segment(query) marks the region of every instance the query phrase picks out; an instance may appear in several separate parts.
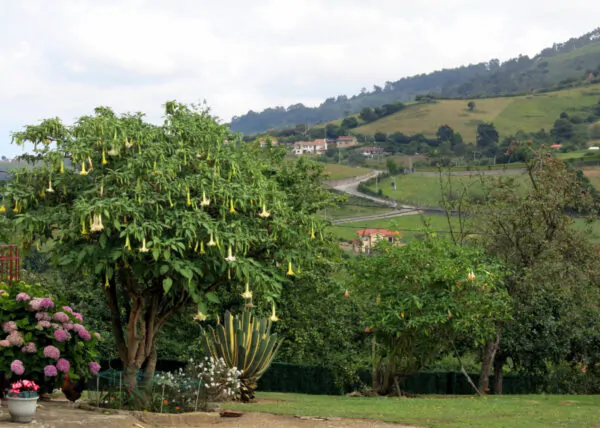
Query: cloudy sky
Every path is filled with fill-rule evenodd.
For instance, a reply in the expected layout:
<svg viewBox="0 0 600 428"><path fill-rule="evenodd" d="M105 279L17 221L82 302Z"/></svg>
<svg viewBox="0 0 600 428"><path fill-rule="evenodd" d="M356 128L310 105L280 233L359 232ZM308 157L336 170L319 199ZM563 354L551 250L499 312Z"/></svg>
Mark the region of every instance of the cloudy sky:
<svg viewBox="0 0 600 428"><path fill-rule="evenodd" d="M522 53L532 55L555 42L581 35L599 26L600 3L589 0L418 0L219 0L0 0L0 154L11 156L20 152L10 141L10 132L46 117L60 116L66 123L100 105L108 105L119 111L145 111L151 121L159 120L163 103L170 99L186 102L207 101L213 112L227 122L232 116L276 105L287 105L300 102L314 106L328 96L357 93L361 88L410 75L496 58L504 60Z"/></svg>

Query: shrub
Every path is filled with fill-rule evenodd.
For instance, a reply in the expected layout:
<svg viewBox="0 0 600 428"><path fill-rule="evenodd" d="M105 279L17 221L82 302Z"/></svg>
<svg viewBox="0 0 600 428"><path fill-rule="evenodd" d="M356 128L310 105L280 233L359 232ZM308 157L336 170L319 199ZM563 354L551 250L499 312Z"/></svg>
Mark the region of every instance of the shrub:
<svg viewBox="0 0 600 428"><path fill-rule="evenodd" d="M69 374L74 380L81 376L85 378L97 373L98 365L94 361L96 348L100 335L87 330L82 323L84 318L71 308L53 298L44 296L41 286L30 285L20 281L10 284L0 283L0 371L5 373L7 378L15 380L27 378L36 381L49 392L61 383L63 374Z"/></svg>

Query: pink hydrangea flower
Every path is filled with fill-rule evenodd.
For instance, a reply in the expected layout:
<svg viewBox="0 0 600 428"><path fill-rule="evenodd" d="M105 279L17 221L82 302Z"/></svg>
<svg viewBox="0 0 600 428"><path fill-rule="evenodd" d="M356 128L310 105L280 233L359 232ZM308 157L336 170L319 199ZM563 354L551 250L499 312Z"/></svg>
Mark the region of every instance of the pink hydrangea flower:
<svg viewBox="0 0 600 428"><path fill-rule="evenodd" d="M37 352L37 348L34 342L30 342L21 349L22 352L25 353L30 353L32 354Z"/></svg>
<svg viewBox="0 0 600 428"><path fill-rule="evenodd" d="M67 322L69 323L63 323L63 329L66 330L74 330L75 326L75 324Z"/></svg>
<svg viewBox="0 0 600 428"><path fill-rule="evenodd" d="M58 375L58 373L57 368L53 365L48 365L44 367L44 375L47 377L54 377Z"/></svg>
<svg viewBox="0 0 600 428"><path fill-rule="evenodd" d="M69 322L69 317L66 313L62 312L56 312L53 317L53 319L61 323L65 323Z"/></svg>
<svg viewBox="0 0 600 428"><path fill-rule="evenodd" d="M99 363L95 362L90 362L89 364L90 372L93 374L97 374L100 370L101 367L100 367Z"/></svg>
<svg viewBox="0 0 600 428"><path fill-rule="evenodd" d="M43 352L46 357L56 360L60 357L60 353L59 349L51 345L45 347Z"/></svg>
<svg viewBox="0 0 600 428"><path fill-rule="evenodd" d="M86 341L88 341L91 339L91 335L90 334L85 328L82 328L77 331L77 332L80 338Z"/></svg>
<svg viewBox="0 0 600 428"><path fill-rule="evenodd" d="M15 374L19 376L23 374L25 370L25 369L22 362L19 360L15 360L11 363L10 367L11 371Z"/></svg>
<svg viewBox="0 0 600 428"><path fill-rule="evenodd" d="M67 340L68 338L68 333L64 330L55 330L54 335L55 339L59 342L63 342Z"/></svg>
<svg viewBox="0 0 600 428"><path fill-rule="evenodd" d="M18 294L17 293L16 300L18 302L23 302L31 300L31 298L27 293L23 292L22 292Z"/></svg>
<svg viewBox="0 0 600 428"><path fill-rule="evenodd" d="M29 303L29 304L34 311L39 311L40 309L40 305L43 299L39 298L33 298Z"/></svg>
<svg viewBox="0 0 600 428"><path fill-rule="evenodd" d="M10 333L17 330L17 326L15 322L13 321L8 321L3 324L3 330L8 333Z"/></svg>
<svg viewBox="0 0 600 428"><path fill-rule="evenodd" d="M10 347L11 345L9 341L7 340L0 340L0 347Z"/></svg>
<svg viewBox="0 0 600 428"><path fill-rule="evenodd" d="M62 329L62 326L60 324L54 323L52 323L50 324L53 329Z"/></svg>
<svg viewBox="0 0 600 428"><path fill-rule="evenodd" d="M39 308L42 309L47 309L54 308L55 304L54 303L50 298L46 298L42 299L39 305Z"/></svg>
<svg viewBox="0 0 600 428"><path fill-rule="evenodd" d="M66 360L62 358L61 358L57 361L56 366L57 370L64 373L68 373L68 372L70 369L70 363Z"/></svg>
<svg viewBox="0 0 600 428"><path fill-rule="evenodd" d="M72 314L79 322L83 322L83 318L81 314L76 312L73 312Z"/></svg>
<svg viewBox="0 0 600 428"><path fill-rule="evenodd" d="M39 321L50 321L51 319L51 315L46 312L37 312L35 315L36 319Z"/></svg>
<svg viewBox="0 0 600 428"><path fill-rule="evenodd" d="M16 331L12 331L8 336L7 339L9 343L13 346L21 346L25 343L24 342L23 338L20 332Z"/></svg>
<svg viewBox="0 0 600 428"><path fill-rule="evenodd" d="M69 306L63 306L62 309L67 312L72 313L73 313L72 307L71 309Z"/></svg>
<svg viewBox="0 0 600 428"><path fill-rule="evenodd" d="M39 325L43 328L48 328L52 325L51 324L49 321L43 320L41 321L39 321L38 325Z"/></svg>

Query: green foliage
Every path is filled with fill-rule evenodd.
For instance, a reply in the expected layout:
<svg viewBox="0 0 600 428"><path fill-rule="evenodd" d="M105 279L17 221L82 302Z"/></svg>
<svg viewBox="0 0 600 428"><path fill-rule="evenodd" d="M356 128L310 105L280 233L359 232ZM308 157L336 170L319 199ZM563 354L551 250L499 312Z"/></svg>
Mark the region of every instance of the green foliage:
<svg viewBox="0 0 600 428"><path fill-rule="evenodd" d="M44 367L49 366L57 367L57 359L46 357L43 350L49 345L58 349L61 358L69 362L68 374L75 379L80 377L89 378L93 375L90 371L90 362L97 361L97 348L100 337L92 331L88 331L82 324L83 317L66 306L65 302L55 297L50 298L46 289L39 284L31 285L21 281L15 281L10 284L0 283L0 325L3 329L0 344L0 372L4 372L8 378L34 380L50 391L61 383L62 375L48 377L44 375ZM21 361L24 368L24 374L11 373L11 364L16 360ZM41 306L40 299L46 299ZM10 328L11 323L15 329Z"/></svg>
<svg viewBox="0 0 600 428"><path fill-rule="evenodd" d="M35 154L23 156L36 167L17 171L2 191L4 204L10 207L2 224L26 247L37 246L50 252L53 262L64 271L92 276L97 291L105 294L111 314L111 324L118 352L126 367L126 377L133 382L138 369L147 361L147 377L153 374L158 333L171 317L191 305L196 306L203 318L218 304L218 291L223 288L240 289L248 282L268 300L274 300L287 280L286 269L290 262L296 266L314 256L311 231L319 237L322 224L314 214L329 204L330 194L321 187L323 168L307 160L284 162L285 150L262 150L251 144L241 146L208 112L168 101L164 123L158 126L145 122L141 114L118 116L107 108L97 108L94 115L79 118L72 127L65 126L57 119L49 119L13 135L17 143L32 142L36 148Z"/></svg>
<svg viewBox="0 0 600 428"><path fill-rule="evenodd" d="M271 334L271 321L278 321L274 312L270 319L265 318L257 319L250 310L246 309L240 314L234 317L227 311L224 316L223 323L219 320L214 330L210 325L202 331L203 344L208 353L216 360L224 359L228 368L236 368L242 371L240 378L240 391L242 401L247 402L253 399L257 381L268 368L282 343L275 334Z"/></svg>

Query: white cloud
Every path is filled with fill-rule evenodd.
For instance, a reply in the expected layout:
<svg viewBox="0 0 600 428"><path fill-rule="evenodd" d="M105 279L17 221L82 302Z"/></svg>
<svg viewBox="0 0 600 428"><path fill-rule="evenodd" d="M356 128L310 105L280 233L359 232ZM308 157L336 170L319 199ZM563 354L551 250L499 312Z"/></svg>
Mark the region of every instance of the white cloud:
<svg viewBox="0 0 600 428"><path fill-rule="evenodd" d="M60 116L68 122L100 105L108 105L119 111L145 111L152 120L160 117L163 103L170 98L190 103L206 99L216 114L225 120L248 111L300 102L315 104L330 96L356 93L362 88L419 73L497 58L506 59L522 53L533 55L546 46L580 35L596 27L600 4L584 0L561 1L513 0L498 2L471 0L423 0L416 2L405 0L306 0L299 2L288 0L223 1L193 0L52 0L26 0L18 1L0 0L0 153L13 154L17 149L7 146L9 133L44 117Z"/></svg>

